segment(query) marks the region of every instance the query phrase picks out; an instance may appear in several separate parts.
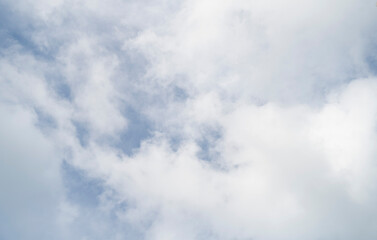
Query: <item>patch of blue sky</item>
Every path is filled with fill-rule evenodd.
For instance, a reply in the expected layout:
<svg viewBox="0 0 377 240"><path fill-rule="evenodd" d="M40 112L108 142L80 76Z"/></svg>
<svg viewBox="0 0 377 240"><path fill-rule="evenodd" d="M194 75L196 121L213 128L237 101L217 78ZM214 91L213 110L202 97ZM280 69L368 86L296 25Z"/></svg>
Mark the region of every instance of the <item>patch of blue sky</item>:
<svg viewBox="0 0 377 240"><path fill-rule="evenodd" d="M135 108L127 107L124 114L128 121L128 126L126 130L121 133L119 138L113 142L114 146L122 150L122 152L128 155L132 155L136 150L140 148L142 141L152 136L153 124L144 116L139 112L134 109Z"/></svg>
<svg viewBox="0 0 377 240"><path fill-rule="evenodd" d="M52 116L42 109L36 107L35 106L34 111L37 116L37 121L36 126L43 131L53 129L57 127L57 123L55 119Z"/></svg>
<svg viewBox="0 0 377 240"><path fill-rule="evenodd" d="M69 200L82 206L86 206L88 207L93 206L97 206L99 203L99 198L101 194L102 194L104 190L104 186L101 180L91 178L91 177L87 176L85 172L77 168L76 168L66 161L63 161L61 166L62 176L63 182L67 192L68 201Z"/></svg>
<svg viewBox="0 0 377 240"><path fill-rule="evenodd" d="M12 2L6 2L2 1L0 4L0 55L9 54L9 50L13 47L17 47L17 51L22 53L23 52L31 54L33 57L42 59L46 61L52 61L56 55L61 41L54 39L53 35L48 35L44 34L44 36L48 36L48 44L42 44L35 40L34 36L38 33L45 30L46 24L26 14L15 9Z"/></svg>
<svg viewBox="0 0 377 240"><path fill-rule="evenodd" d="M73 126L74 125L76 133L76 136L79 141L81 146L84 147L86 147L88 143L90 135L90 132L87 126L88 125L83 122L75 121L72 121Z"/></svg>
<svg viewBox="0 0 377 240"><path fill-rule="evenodd" d="M89 177L84 171L73 166L66 161L63 161L61 167L63 183L65 187L67 200L79 208L80 213L75 220L73 225L69 230L77 233L81 238L98 239L117 239L121 236L121 239L142 239L142 233L126 222L119 218L128 211L128 203L118 198L117 199L115 191L111 193L111 189L105 186L105 183L101 180ZM107 211L103 211L101 203L105 198L113 204L106 206ZM108 197L104 196L106 190ZM93 228L96 226L101 228Z"/></svg>
<svg viewBox="0 0 377 240"><path fill-rule="evenodd" d="M203 132L201 138L197 139L197 143L200 148L200 149L197 154L197 157L202 160L213 163L215 163L219 156L218 150L216 148L218 142L221 138L222 137L222 133L220 129L212 128L206 128Z"/></svg>
<svg viewBox="0 0 377 240"><path fill-rule="evenodd" d="M49 88L53 90L57 96L68 101L72 101L73 97L71 88L64 77L59 71L58 69L54 68L50 70L49 70L44 73L44 77L49 87Z"/></svg>
<svg viewBox="0 0 377 240"><path fill-rule="evenodd" d="M134 99L134 94L141 93L142 89L137 89L138 85L143 78L147 71L149 64L145 57L139 53L133 50L128 49L124 50L121 42L116 40L107 43L104 45L109 52L116 54L117 60L120 62L114 73L113 71L113 80L117 87L129 95L133 95ZM127 99L131 101L132 99Z"/></svg>
<svg viewBox="0 0 377 240"><path fill-rule="evenodd" d="M189 96L186 90L180 87L176 86L174 86L173 89L174 97L176 101L182 101L187 100Z"/></svg>
<svg viewBox="0 0 377 240"><path fill-rule="evenodd" d="M366 62L368 66L368 68L371 74L376 75L377 75L377 46L374 46L371 50L366 58Z"/></svg>
<svg viewBox="0 0 377 240"><path fill-rule="evenodd" d="M0 26L0 37L2 40L0 44L0 54L3 55L8 54L9 49L14 46L20 47L19 52L23 52L31 54L34 58L40 58L44 60L50 61L54 59L54 52L52 48L43 48L33 41L31 35L36 31L33 27L29 26L20 26L20 28L9 28L6 26Z"/></svg>
<svg viewBox="0 0 377 240"><path fill-rule="evenodd" d="M160 131L162 126L157 126L154 121L148 118L143 112L148 106L155 109L163 109L169 102L172 98L177 102L182 102L188 99L188 94L184 89L174 85L170 85L165 89L161 89L162 93L155 94L148 94L142 90L131 93L130 102L124 102L125 107L123 113L128 122L128 125L126 129L110 139L108 137L105 141L110 142L110 145L119 149L124 153L131 156L139 149L143 141L153 137L154 132ZM177 150L181 144L182 140L180 136L169 133L168 136L170 144L173 150ZM168 132L170 132L167 128Z"/></svg>

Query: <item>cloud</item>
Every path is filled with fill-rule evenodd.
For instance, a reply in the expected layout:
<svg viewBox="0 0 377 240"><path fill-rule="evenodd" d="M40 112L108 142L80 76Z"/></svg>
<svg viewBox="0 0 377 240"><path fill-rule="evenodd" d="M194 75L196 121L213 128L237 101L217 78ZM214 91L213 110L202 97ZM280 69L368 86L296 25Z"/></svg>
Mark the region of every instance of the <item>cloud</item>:
<svg viewBox="0 0 377 240"><path fill-rule="evenodd" d="M376 169L374 161L376 154L377 82L375 76L375 4L357 1L273 1L179 1L83 1L21 1L4 1L0 37L5 40L0 49L1 164L2 194L0 205L3 238L36 239L253 239L268 240L297 239L376 239L375 222Z"/></svg>
<svg viewBox="0 0 377 240"><path fill-rule="evenodd" d="M35 118L35 114L30 113L19 107L11 107L1 104L1 142L0 146L1 152L1 186L2 192L0 200L0 209L2 213L0 219L2 223L1 232L1 237L5 239L24 239L28 238L37 239L37 238L46 239L55 235L58 230L56 219L59 215L56 206L60 204L63 196L59 167L59 160L54 154L54 150L53 146L33 125ZM41 225L43 225L45 230L41 231Z"/></svg>
<svg viewBox="0 0 377 240"><path fill-rule="evenodd" d="M354 81L342 91L338 93L321 108L309 108L305 106L283 107L276 104L269 104L261 106L240 106L233 111L222 116L223 136L216 145L220 157L206 162L199 160L196 155L199 146L194 142L186 141L176 153L170 149L167 143L160 139L145 143L137 155L120 162L114 159L114 166L107 170L110 185L117 189L123 189L121 195L135 203L137 208L125 213L131 222L135 222L134 218L150 218L151 212L157 212L147 236L151 239L172 239L184 236L188 239L205 239L212 235L215 239L298 239L305 238L314 239L323 237L330 238L340 237L350 239L357 237L363 231L362 238L371 239L375 234L373 225L367 224L368 214L374 215L370 207L376 190L374 184L375 169L372 162L375 157L374 147L367 144L373 142L377 135L372 131L375 127L376 110L374 97L377 89L375 79ZM222 170L217 169L217 165L222 166ZM333 227L326 229L328 224ZM153 208L145 213L147 208Z"/></svg>

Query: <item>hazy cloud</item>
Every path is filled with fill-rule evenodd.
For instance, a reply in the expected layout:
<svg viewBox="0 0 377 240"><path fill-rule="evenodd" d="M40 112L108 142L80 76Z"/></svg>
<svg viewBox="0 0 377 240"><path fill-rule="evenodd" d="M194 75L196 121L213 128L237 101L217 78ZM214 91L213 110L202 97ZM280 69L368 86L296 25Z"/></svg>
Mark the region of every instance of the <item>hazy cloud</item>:
<svg viewBox="0 0 377 240"><path fill-rule="evenodd" d="M375 59L376 23L375 3L371 1L289 1L234 0L132 1L20 0L16 1L1 1L0 23L0 166L1 193L0 202L0 237L7 239L242 239L268 240L299 239L376 239L376 157L377 87Z"/></svg>

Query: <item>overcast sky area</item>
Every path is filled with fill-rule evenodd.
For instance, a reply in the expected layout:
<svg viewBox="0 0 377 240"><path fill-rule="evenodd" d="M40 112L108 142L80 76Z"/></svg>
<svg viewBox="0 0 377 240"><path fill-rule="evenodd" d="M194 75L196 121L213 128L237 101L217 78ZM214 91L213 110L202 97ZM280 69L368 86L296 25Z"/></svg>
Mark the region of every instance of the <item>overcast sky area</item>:
<svg viewBox="0 0 377 240"><path fill-rule="evenodd" d="M0 240L339 240L377 240L377 2L369 0L117 0L0 0Z"/></svg>

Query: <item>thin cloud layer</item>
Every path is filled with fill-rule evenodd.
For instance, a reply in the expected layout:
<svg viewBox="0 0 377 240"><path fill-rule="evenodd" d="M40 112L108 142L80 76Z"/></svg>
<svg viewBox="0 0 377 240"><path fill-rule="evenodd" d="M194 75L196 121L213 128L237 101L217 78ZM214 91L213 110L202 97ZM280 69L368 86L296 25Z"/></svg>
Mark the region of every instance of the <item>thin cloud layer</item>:
<svg viewBox="0 0 377 240"><path fill-rule="evenodd" d="M375 60L375 3L370 1L263 1L211 1L207 0L163 1L38 1L1 1L0 50L0 142L1 156L0 239L140 239L153 240L184 239L252 239L256 240L311 239L373 239L377 238L375 198L377 191L375 161L376 157L377 87Z"/></svg>

